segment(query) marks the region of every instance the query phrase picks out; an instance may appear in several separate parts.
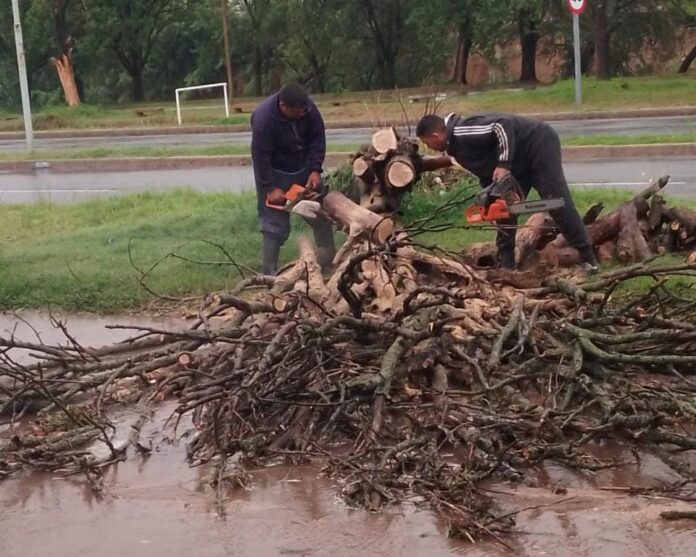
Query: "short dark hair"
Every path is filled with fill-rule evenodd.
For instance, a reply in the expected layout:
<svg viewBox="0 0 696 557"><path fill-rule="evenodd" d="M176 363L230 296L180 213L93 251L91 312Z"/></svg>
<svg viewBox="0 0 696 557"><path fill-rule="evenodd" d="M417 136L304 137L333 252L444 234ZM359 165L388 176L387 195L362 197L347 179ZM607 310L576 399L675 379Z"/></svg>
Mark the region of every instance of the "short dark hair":
<svg viewBox="0 0 696 557"><path fill-rule="evenodd" d="M445 131L446 127L444 119L439 116L433 114L429 114L422 117L417 125L416 134L419 138L436 132Z"/></svg>
<svg viewBox="0 0 696 557"><path fill-rule="evenodd" d="M279 101L291 108L302 108L306 107L309 101L309 96L306 90L300 85L296 83L289 83L282 87L279 92Z"/></svg>

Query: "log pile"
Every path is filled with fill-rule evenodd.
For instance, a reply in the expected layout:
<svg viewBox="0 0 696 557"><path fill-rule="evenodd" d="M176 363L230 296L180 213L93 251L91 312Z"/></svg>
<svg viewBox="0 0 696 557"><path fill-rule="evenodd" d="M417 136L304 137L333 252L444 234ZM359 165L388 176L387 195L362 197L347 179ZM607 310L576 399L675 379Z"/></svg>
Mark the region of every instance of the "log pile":
<svg viewBox="0 0 696 557"><path fill-rule="evenodd" d="M657 180L625 204L602 216L603 208L600 204L590 208L584 218L590 240L599 262L616 261L626 264L641 262L661 254L696 250L696 211L682 207L669 207L660 192L669 184L669 175ZM579 264L579 255L559 232L549 214L533 214L518 232L516 240L516 254L518 265L523 268L541 262L552 268ZM495 250L493 244L477 244L469 248L467 260L484 267L493 263Z"/></svg>
<svg viewBox="0 0 696 557"><path fill-rule="evenodd" d="M65 347L0 339L2 348L28 348L40 359L34 364L15 363L5 351L0 367L0 417L10 421L33 414L39 427L0 442L0 479L31 469L86 473L88 479L106 465L148 450L138 439L144 413L125 444L114 445L108 409L130 395L152 406L166 397L177 400L176 419L190 415L194 429L187 448L192 465L207 464L210 481L223 505L227 490L246 483L248 471L283 457L295 462L311 459L324 464L346 502L372 510L410 498L447 519L450 534L472 540L488 535L498 539L513 526L509 513L500 513L480 487L486 480L526 481L546 459L580 470L595 470L635 462L628 450L625 462L601 460L592 454L592 445L606 439L616 439L630 449L651 452L687 480L696 481L696 471L681 456L696 449L696 314L693 301L674 294L668 283L673 276L692 281L696 278L696 264L660 265L637 264L576 283L545 273L527 273L524 286L515 277L483 270L416 247L413 242L428 222L403 229L332 191L323 201L324 210L349 236L330 276L322 276L311 241L299 239L300 259L276 277L250 276L231 291L208 296L195 323L181 331L140 328L134 339L101 349L84 348L73 340ZM639 292L619 288L640 276L655 279L651 290ZM623 210L614 218L645 219L643 209ZM109 454L97 458L90 449L96 442L108 445Z"/></svg>
<svg viewBox="0 0 696 557"><path fill-rule="evenodd" d="M352 199L362 206L376 213L392 212L399 207L400 199L415 184L423 170L422 158L418 153L419 147L416 141L401 137L393 127L378 129L372 136L370 145L365 146L353 156L351 163L355 180L355 193Z"/></svg>

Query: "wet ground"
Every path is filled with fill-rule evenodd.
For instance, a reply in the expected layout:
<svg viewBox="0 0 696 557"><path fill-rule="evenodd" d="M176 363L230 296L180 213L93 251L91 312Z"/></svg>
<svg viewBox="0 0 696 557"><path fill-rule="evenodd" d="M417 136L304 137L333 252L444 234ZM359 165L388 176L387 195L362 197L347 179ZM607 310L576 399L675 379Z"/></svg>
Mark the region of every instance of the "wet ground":
<svg viewBox="0 0 696 557"><path fill-rule="evenodd" d="M0 171L0 203L19 204L39 202L48 203L73 203L91 199L146 192L162 192L178 188L188 188L203 192L221 192L238 193L253 190L253 172L251 167L207 167L203 168L185 168L174 170L161 170L106 172L61 173L40 167L30 174L16 174ZM666 191L670 196L693 199L696 195L696 162L691 157L671 157L617 160L599 160L565 163L564 168L568 180L574 187L581 188L587 187L637 191L644 189L650 181L666 174L671 175L671 182Z"/></svg>
<svg viewBox="0 0 696 557"><path fill-rule="evenodd" d="M165 404L143 431L141 440L152 440L154 451L149 457L135 456L105 472L102 498L97 498L81 477L33 474L9 479L0 484L0 555L11 557L65 557L98 556L159 557L300 556L493 556L514 554L494 542L472 545L446 539L446 526L429 512L416 510L412 505L393 507L378 515L346 507L338 498L336 488L328 478L320 478L320 467L281 465L255 472L251 488L231 495L224 520L217 517L212 496L200 489L202 472L186 463L184 442L173 443L162 437L165 421L174 406ZM635 557L665 555L681 557L693 556L696 548L696 523L692 521L664 522L658 514L664 510L694 510L694 504L661 497L631 497L624 488L660 486L678 481L679 477L655 457L643 454L639 462L629 457L630 465L589 475L576 473L550 463L538 472L538 488L495 483L488 489L506 512L529 508L518 515L516 526L520 533L506 539L520 555ZM104 333L104 325L112 319L124 324L129 318L91 319L67 317L71 330L85 345L116 341L113 332ZM128 408L113 416L120 428L115 438L125 437L139 415L139 408ZM23 315L46 337L53 333L41 315ZM599 447L597 456L609 457L617 454L617 446ZM0 318L0 335L13 326L11 315ZM7 436L7 426L0 426L0 436Z"/></svg>

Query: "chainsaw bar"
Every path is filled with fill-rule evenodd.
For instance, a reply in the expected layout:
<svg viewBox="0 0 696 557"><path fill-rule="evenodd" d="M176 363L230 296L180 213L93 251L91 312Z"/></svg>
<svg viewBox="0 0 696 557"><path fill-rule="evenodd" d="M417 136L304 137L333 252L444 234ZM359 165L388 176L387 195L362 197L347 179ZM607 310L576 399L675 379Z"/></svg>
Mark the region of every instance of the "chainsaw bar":
<svg viewBox="0 0 696 557"><path fill-rule="evenodd" d="M537 213L565 207L565 200L562 198L557 198L553 199L545 199L533 201L527 201L516 203L508 204L508 210L510 214L518 215L523 214Z"/></svg>

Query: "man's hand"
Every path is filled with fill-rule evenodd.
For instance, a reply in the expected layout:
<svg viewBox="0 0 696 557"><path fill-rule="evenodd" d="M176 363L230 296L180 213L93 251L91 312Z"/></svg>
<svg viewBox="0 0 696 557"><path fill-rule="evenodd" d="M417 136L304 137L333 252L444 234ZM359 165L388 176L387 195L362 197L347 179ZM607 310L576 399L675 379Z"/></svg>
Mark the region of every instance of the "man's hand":
<svg viewBox="0 0 696 557"><path fill-rule="evenodd" d="M493 173L492 178L492 182L496 182L501 180L511 173L512 172L508 169L503 167L496 167Z"/></svg>
<svg viewBox="0 0 696 557"><path fill-rule="evenodd" d="M268 202L274 205L285 205L286 199L285 194L281 188L275 188L268 192L267 197Z"/></svg>
<svg viewBox="0 0 696 557"><path fill-rule="evenodd" d="M319 192L322 186L321 175L318 171L314 171L310 173L310 174L306 184L307 189L313 192Z"/></svg>

